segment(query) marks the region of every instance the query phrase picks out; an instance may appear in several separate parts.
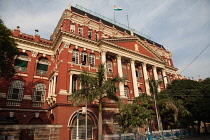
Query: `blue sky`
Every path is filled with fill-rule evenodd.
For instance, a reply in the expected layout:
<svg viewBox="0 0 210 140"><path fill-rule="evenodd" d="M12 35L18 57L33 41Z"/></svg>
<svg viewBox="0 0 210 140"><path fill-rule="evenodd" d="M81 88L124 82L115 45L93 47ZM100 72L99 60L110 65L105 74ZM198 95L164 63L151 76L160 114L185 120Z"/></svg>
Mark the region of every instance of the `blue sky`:
<svg viewBox="0 0 210 140"><path fill-rule="evenodd" d="M20 25L21 32L28 34L34 35L35 29L39 29L39 33L42 38L48 39L56 26L62 13L69 3L73 6L77 4L96 12L109 18L114 19L114 13L113 9L114 5L121 7L124 10L115 12L115 17L116 21L126 25L128 24L127 19L127 14L129 19L129 26L150 37L154 41L162 45L166 48L169 48L172 54L174 64L179 70L182 76L198 79L200 75L202 79L210 77L210 46L186 69L185 69L210 43L210 0L0 0L0 17L8 28L13 29Z"/></svg>

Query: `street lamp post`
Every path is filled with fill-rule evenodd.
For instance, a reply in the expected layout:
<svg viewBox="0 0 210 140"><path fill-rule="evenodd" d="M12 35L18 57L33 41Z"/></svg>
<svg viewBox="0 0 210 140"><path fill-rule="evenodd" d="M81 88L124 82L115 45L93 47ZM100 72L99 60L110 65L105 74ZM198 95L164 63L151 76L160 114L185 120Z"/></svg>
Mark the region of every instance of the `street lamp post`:
<svg viewBox="0 0 210 140"><path fill-rule="evenodd" d="M76 136L76 140L79 140L79 110L77 110L77 129Z"/></svg>

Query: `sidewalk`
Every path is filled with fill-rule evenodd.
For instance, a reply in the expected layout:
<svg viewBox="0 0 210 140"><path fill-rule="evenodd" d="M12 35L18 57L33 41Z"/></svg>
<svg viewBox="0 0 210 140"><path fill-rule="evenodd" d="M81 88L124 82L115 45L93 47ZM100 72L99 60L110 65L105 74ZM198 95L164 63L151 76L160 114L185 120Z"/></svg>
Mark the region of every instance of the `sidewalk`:
<svg viewBox="0 0 210 140"><path fill-rule="evenodd" d="M206 135L208 136L199 136L188 138L180 139L183 140L210 140L210 135Z"/></svg>

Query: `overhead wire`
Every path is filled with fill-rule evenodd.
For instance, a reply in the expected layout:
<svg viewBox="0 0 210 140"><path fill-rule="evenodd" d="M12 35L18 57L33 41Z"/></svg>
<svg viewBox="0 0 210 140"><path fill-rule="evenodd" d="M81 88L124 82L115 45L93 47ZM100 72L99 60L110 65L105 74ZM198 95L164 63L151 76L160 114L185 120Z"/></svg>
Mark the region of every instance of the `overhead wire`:
<svg viewBox="0 0 210 140"><path fill-rule="evenodd" d="M192 66L192 62L193 64L198 58L210 45L209 43L198 55L194 58L194 60L183 69L180 74L186 70L191 64Z"/></svg>

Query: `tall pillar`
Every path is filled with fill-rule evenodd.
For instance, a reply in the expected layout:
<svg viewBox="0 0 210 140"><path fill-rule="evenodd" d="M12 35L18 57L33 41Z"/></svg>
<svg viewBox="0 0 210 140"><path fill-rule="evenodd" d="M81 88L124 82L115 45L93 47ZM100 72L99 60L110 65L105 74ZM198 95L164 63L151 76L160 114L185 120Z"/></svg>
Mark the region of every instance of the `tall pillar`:
<svg viewBox="0 0 210 140"><path fill-rule="evenodd" d="M159 80L158 77L157 70L156 66L153 66L152 68L153 70L154 80L158 81ZM160 92L160 85L158 83L158 92Z"/></svg>
<svg viewBox="0 0 210 140"><path fill-rule="evenodd" d="M52 96L51 95L51 80L49 80L49 84L48 93L48 97Z"/></svg>
<svg viewBox="0 0 210 140"><path fill-rule="evenodd" d="M136 76L135 67L134 61L132 58L130 62L131 62L131 64L132 78L133 82L134 96L137 97L139 96L138 89L137 80Z"/></svg>
<svg viewBox="0 0 210 140"><path fill-rule="evenodd" d="M146 93L149 95L150 95L150 91L149 84L147 71L146 64L144 63L142 63L143 71L145 84Z"/></svg>
<svg viewBox="0 0 210 140"><path fill-rule="evenodd" d="M165 69L162 69L163 79L165 88L166 88L168 83L167 79L167 75L166 74Z"/></svg>
<svg viewBox="0 0 210 140"><path fill-rule="evenodd" d="M51 94L55 95L56 84L56 80L57 76L54 76L53 79L53 93Z"/></svg>
<svg viewBox="0 0 210 140"><path fill-rule="evenodd" d="M105 78L107 81L107 74L106 61L106 51L104 50L102 50L101 55L101 60L102 62L100 63L104 64L105 74Z"/></svg>
<svg viewBox="0 0 210 140"><path fill-rule="evenodd" d="M50 96L54 95L53 94L53 78L49 81L51 81L50 84Z"/></svg>
<svg viewBox="0 0 210 140"><path fill-rule="evenodd" d="M123 77L122 67L121 56L119 55L117 55L117 61L118 71L119 77L123 78L121 77ZM120 97L125 97L124 92L124 83L122 82L120 82L119 85Z"/></svg>
<svg viewBox="0 0 210 140"><path fill-rule="evenodd" d="M101 60L104 65L106 62L106 51L102 51L101 54Z"/></svg>
<svg viewBox="0 0 210 140"><path fill-rule="evenodd" d="M158 80L158 78L156 66L152 66L154 78L154 80Z"/></svg>

